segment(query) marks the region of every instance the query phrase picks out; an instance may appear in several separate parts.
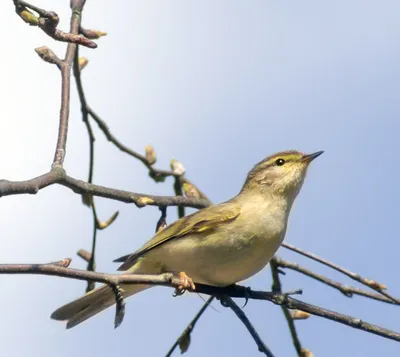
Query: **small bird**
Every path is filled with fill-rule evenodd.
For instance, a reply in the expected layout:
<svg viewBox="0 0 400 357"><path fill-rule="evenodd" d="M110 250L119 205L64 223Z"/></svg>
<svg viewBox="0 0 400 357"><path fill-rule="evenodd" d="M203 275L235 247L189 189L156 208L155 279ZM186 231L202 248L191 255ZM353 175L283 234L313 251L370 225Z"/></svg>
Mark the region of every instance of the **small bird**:
<svg viewBox="0 0 400 357"><path fill-rule="evenodd" d="M285 235L289 214L294 201L302 186L310 162L324 152L320 151L308 155L297 151L283 151L268 157L257 164L249 173L239 194L226 202L203 209L176 221L163 229L134 253L115 260L122 263L118 270L138 274L158 274L168 272L178 275L181 279L183 288L195 287L193 282L222 287L231 285L251 277L265 267L281 245ZM51 318L67 322L66 328L72 328L114 304L115 298L113 291L108 285L104 285L65 305L53 312ZM126 298L153 286L138 284L121 284Z"/></svg>

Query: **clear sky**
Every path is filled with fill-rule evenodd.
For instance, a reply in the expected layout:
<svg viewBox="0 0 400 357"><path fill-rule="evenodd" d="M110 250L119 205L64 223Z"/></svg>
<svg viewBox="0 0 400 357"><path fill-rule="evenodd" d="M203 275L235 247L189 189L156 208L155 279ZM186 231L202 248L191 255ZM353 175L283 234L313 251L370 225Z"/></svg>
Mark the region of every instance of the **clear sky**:
<svg viewBox="0 0 400 357"><path fill-rule="evenodd" d="M98 49L80 51L91 60L82 77L89 102L123 143L142 153L146 144L155 146L159 159L156 167L167 168L171 157L183 161L188 175L215 203L227 200L238 192L248 170L263 157L280 150L295 149L307 152L326 150L313 164L292 213L286 240L363 275L386 283L394 295L400 296L398 272L399 247L399 216L400 48L399 1L323 1L153 1L87 1L83 25L110 33L98 42ZM2 337L0 352L6 356L86 356L90 355L163 356L203 303L195 294L172 299L172 289L155 288L128 300L124 324L114 331L112 309L72 330L48 318L54 309L83 293L86 283L50 277L22 276L1 276L2 293L0 297ZM56 141L60 99L60 76L56 67L41 61L33 49L46 44L62 57L66 44L56 43L39 30L24 24L15 14L11 0L2 6L2 37L0 129L0 178L25 180L49 170ZM90 249L92 229L92 214L77 195L62 187L49 187L35 196L6 197L0 200L1 229L0 254L2 263L47 262L73 256L72 267L85 268L84 262L74 254L80 248ZM97 199L99 215L105 220L117 209L121 214L110 228L99 233L97 270L111 272L117 267L111 260L137 249L152 236L159 213L156 207L138 209L132 205ZM319 318L296 322L302 343L317 356L398 356L400 344ZM197 324L188 356L259 356L255 344L232 312L215 304ZM349 299L336 291L291 271L282 279L285 289L303 288L305 300L400 332L400 308L358 298ZM133 191L172 195L172 180L159 185L150 181L142 164L116 150L97 129L95 183ZM276 357L296 356L280 308L266 302L250 301L244 310ZM81 119L77 97L73 90L69 137L65 166L69 175L86 180L88 161L88 138ZM69 28L69 1L36 0L35 5L59 12L62 30ZM340 275L282 249L279 255L352 285ZM269 289L272 282L267 268L247 283L257 289ZM168 222L176 219L176 209L168 209Z"/></svg>

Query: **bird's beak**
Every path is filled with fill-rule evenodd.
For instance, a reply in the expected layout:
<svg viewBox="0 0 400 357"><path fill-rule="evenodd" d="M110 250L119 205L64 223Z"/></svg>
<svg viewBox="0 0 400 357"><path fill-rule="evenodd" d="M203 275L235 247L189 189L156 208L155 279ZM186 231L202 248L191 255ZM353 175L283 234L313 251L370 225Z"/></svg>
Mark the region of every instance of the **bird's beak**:
<svg viewBox="0 0 400 357"><path fill-rule="evenodd" d="M302 161L307 163L307 164L309 163L319 156L325 152L323 151L319 151L311 154L307 154L303 155L302 160Z"/></svg>

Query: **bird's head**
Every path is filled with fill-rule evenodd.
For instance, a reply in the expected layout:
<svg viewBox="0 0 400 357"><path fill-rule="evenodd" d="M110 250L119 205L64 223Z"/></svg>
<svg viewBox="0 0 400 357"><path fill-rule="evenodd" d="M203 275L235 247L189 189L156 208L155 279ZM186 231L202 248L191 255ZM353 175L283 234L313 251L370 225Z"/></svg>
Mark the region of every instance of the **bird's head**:
<svg viewBox="0 0 400 357"><path fill-rule="evenodd" d="M283 195L294 200L298 193L303 183L309 164L324 152L320 151L310 154L306 154L296 151L283 151L270 156L255 165L248 175L245 183L243 187L243 191L249 191L258 190L262 193L279 195Z"/></svg>

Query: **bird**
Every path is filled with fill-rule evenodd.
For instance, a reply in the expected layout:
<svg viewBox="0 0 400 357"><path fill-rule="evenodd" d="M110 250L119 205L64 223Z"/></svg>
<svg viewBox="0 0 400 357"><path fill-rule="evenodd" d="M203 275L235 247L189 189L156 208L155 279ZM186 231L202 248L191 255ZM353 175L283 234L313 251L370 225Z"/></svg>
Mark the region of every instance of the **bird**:
<svg viewBox="0 0 400 357"><path fill-rule="evenodd" d="M251 169L239 193L228 201L207 207L180 219L165 227L134 253L114 260L123 264L117 270L137 274L152 274L171 273L180 276L184 288L194 288L195 282L220 287L226 287L245 280L258 273L267 265L282 243L287 229L289 214L296 198L303 184L310 163L324 152L322 150L308 155L298 151L291 150L277 153L267 157ZM52 313L51 318L60 321L65 321L68 329L76 326L109 307L115 303L115 296L111 287L106 284L59 308ZM124 299L154 286L142 284L121 284Z"/></svg>

